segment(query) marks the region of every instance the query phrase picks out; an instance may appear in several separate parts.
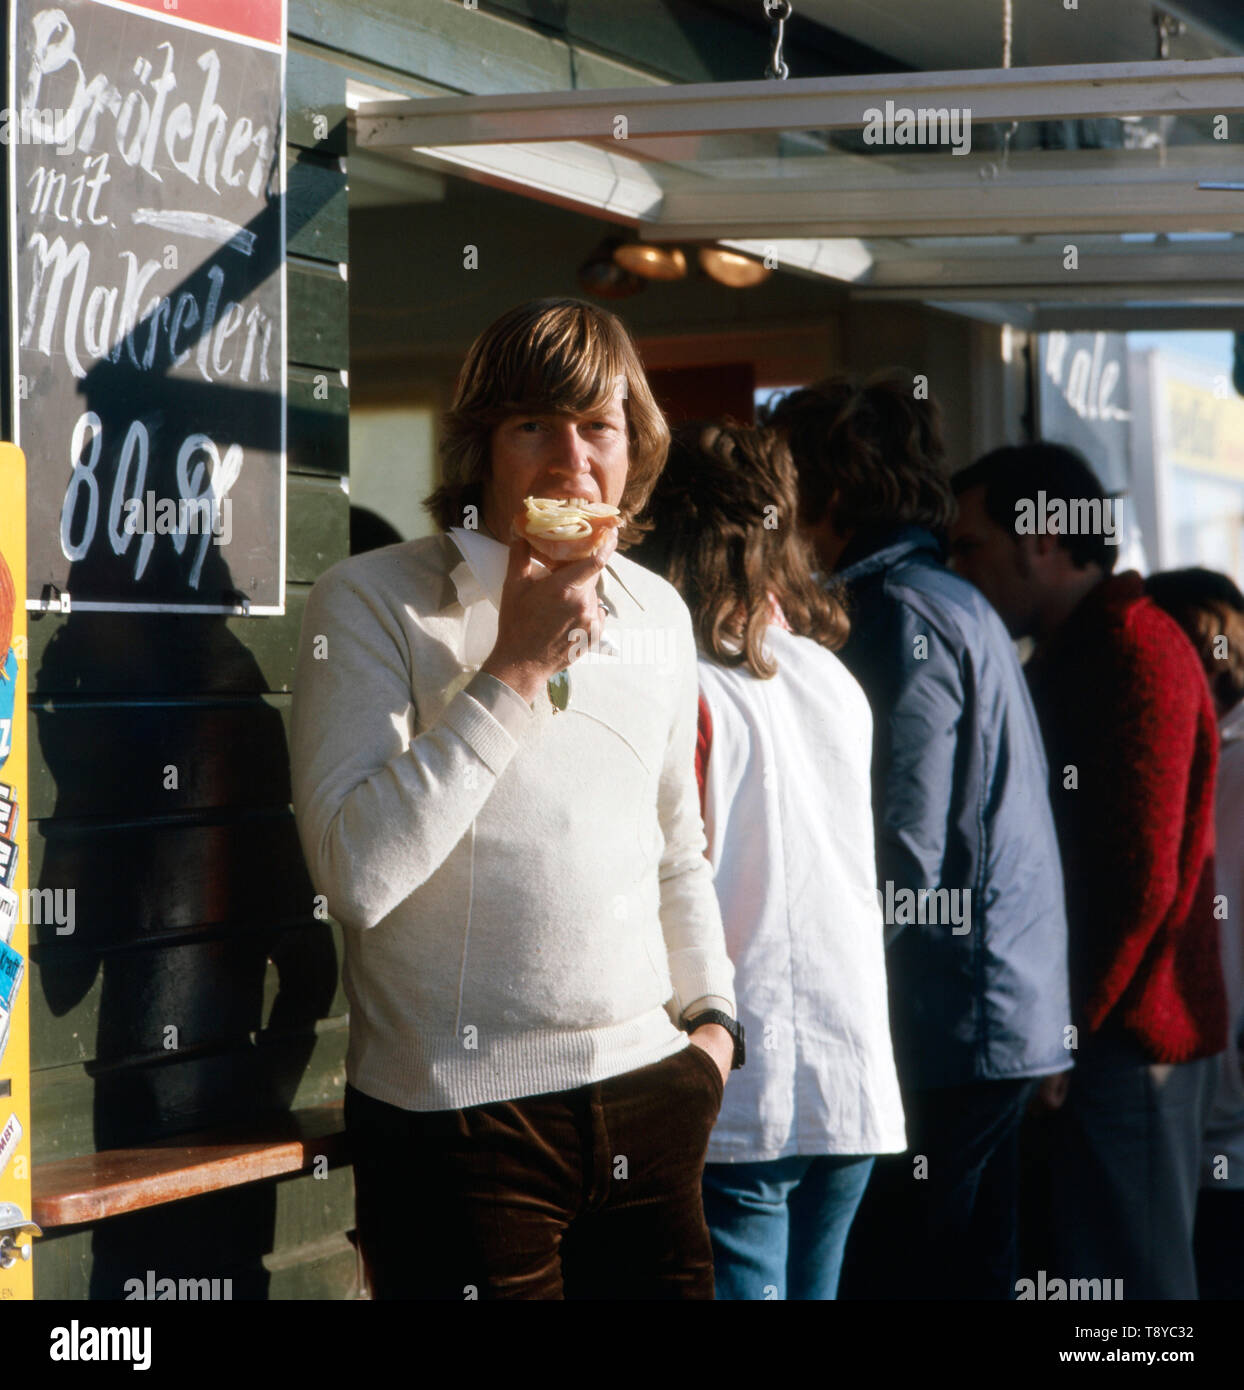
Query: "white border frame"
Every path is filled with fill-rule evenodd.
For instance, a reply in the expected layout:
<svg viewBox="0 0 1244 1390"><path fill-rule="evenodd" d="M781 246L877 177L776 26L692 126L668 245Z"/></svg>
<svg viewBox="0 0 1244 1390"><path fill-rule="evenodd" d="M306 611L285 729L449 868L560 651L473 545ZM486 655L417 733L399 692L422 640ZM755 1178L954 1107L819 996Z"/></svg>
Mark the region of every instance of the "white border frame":
<svg viewBox="0 0 1244 1390"><path fill-rule="evenodd" d="M70 592L68 612L117 612L193 614L244 617L285 616L286 606L288 453L288 351L287 244L287 106L288 0L280 0L282 40L279 47L262 40L184 20L173 14L127 4L122 0L92 0L131 15L172 24L179 28L226 39L279 55L280 115L280 155L279 178L281 348L280 358L281 406L279 465L279 525L278 604L265 606L140 603L114 603L86 600L77 603ZM3 388L9 392L14 440L21 447L20 406L16 384L19 362L18 299L10 272L17 262L16 229L16 142L11 142L5 156L8 187L7 234L10 262L3 267L9 286L10 313L7 328L10 335L11 373ZM8 4L8 92L16 101L17 4ZM26 611L52 614L64 611L60 601L33 599L27 594Z"/></svg>

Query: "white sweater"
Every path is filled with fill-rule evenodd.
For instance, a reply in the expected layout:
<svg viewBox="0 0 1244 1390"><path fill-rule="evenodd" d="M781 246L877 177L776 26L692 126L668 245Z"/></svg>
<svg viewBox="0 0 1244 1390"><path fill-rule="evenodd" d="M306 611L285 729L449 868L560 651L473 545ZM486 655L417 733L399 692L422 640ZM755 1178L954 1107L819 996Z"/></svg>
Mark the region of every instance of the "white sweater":
<svg viewBox="0 0 1244 1390"><path fill-rule="evenodd" d="M699 683L713 722L705 788L705 822L747 1046L747 1064L730 1081L708 1150L710 1162L765 1161L793 1155L867 1155L905 1149L904 1117L890 1038L882 911L876 892L871 785L872 716L864 692L839 659L812 640L769 626L765 643L779 670L769 681L701 658Z"/></svg>
<svg viewBox="0 0 1244 1390"><path fill-rule="evenodd" d="M696 661L689 614L671 585L619 556L598 587L614 615L606 625L621 656L583 656L571 666L569 709L557 713L543 696L532 706L479 668L495 642L505 548L485 537L456 532L468 565L452 539L441 534L340 561L320 578L307 601L295 678L291 740L292 805L313 884L345 931L344 983L351 1007L347 1076L357 1090L410 1111L446 1109L572 1088L658 1062L688 1044L673 1022L690 1003L713 995L733 1012L732 974L704 847L695 779Z"/></svg>

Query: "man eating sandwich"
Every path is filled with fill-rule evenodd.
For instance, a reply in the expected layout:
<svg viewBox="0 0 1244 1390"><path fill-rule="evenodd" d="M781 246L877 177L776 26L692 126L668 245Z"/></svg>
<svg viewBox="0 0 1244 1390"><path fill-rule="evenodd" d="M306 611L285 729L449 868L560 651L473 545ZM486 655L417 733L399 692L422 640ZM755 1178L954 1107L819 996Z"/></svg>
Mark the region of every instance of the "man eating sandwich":
<svg viewBox="0 0 1244 1390"><path fill-rule="evenodd" d="M340 561L319 579L308 600L295 679L291 756L294 812L314 885L345 930L344 980L351 1007L345 1117L354 1159L359 1242L376 1298L712 1298L712 1255L699 1197L703 1158L729 1070L743 1060L729 961L707 859L694 772L697 702L696 655L689 614L672 586L621 556L665 458L669 434L627 332L613 314L578 300L542 300L510 310L470 347L439 442L444 482L426 502L442 533ZM673 680L610 654L652 645L606 640L661 629L677 657ZM586 630L602 631L601 660L576 665Z"/></svg>

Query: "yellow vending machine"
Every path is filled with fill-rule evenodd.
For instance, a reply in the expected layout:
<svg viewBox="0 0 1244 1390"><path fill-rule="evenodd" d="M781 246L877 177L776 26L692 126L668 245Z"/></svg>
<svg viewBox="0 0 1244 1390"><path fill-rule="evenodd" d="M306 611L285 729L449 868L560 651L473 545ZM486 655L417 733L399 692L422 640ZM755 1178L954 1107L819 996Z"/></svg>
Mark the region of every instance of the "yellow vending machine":
<svg viewBox="0 0 1244 1390"><path fill-rule="evenodd" d="M29 1300L33 1297L32 1238L40 1233L32 1220L31 1186L28 953L29 945L26 884L28 837L26 831L27 792L26 503L26 463L20 448L0 442L0 850L0 1300Z"/></svg>

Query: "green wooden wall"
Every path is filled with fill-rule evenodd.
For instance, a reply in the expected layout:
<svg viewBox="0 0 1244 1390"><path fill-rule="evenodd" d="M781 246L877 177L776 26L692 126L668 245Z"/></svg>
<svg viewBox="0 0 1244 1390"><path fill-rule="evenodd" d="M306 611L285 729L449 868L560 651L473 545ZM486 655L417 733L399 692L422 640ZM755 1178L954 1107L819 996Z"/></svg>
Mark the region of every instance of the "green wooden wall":
<svg viewBox="0 0 1244 1390"><path fill-rule="evenodd" d="M471 9L452 0L290 0L288 92L288 529L286 614L252 619L161 615L47 614L31 621L30 884L76 890L74 933L38 928L31 974L34 1162L41 1162L150 1141L269 1110L323 1103L342 1095L347 1019L339 981L340 930L312 916L312 894L290 813L287 732L293 667L305 597L318 574L347 553L349 303L345 85L350 73L399 88L407 78L461 92L544 90L758 76L765 58L764 28L683 0L630 0L624 5L508 0ZM321 1179L305 1176L257 1184L47 1235L35 1254L36 1297L118 1298L131 1277L232 1277L235 1297L348 1298L357 1294L350 1172L342 1168ZM810 56L803 71L831 70L823 53ZM168 765L178 769L177 789L166 789Z"/></svg>
<svg viewBox="0 0 1244 1390"><path fill-rule="evenodd" d="M30 978L35 1178L41 1162L147 1141L260 1113L336 1100L345 1084L346 1004L339 984L340 929L312 916L312 895L290 810L287 735L293 667L305 597L319 573L347 553L348 317L345 71L291 45L288 70L288 436L286 614L252 619L166 615L31 615L31 761L29 797L31 886L75 889L75 931L37 927ZM35 1297L118 1298L130 1277L232 1277L234 1297L350 1297L356 1292L357 1259L345 1233L353 1225L350 1171L240 1188L82 1227L50 1231L35 1254Z"/></svg>

